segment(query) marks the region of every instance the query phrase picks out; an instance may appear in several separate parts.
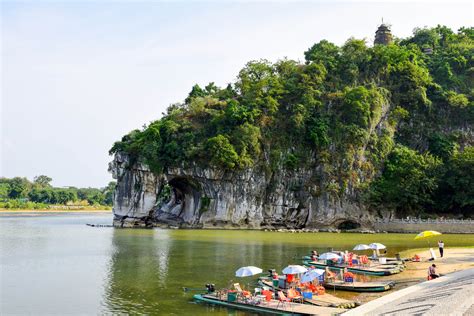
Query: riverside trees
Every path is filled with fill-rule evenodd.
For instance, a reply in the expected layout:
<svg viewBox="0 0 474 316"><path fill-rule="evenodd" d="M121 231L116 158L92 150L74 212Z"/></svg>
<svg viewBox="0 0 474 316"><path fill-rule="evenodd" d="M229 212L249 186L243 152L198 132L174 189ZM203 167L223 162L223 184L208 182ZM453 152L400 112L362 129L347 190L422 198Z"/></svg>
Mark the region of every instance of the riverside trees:
<svg viewBox="0 0 474 316"><path fill-rule="evenodd" d="M20 204L28 201L41 204L41 208L49 204L70 204L78 203L84 205L112 205L112 198L115 187L115 182L110 182L107 187L99 189L97 188L77 188L73 187L61 188L53 187L50 183L52 180L49 176L41 175L34 178L34 182L30 182L27 178L18 177L10 178L0 178L0 197L3 207L10 208L16 208L15 205L21 207Z"/></svg>

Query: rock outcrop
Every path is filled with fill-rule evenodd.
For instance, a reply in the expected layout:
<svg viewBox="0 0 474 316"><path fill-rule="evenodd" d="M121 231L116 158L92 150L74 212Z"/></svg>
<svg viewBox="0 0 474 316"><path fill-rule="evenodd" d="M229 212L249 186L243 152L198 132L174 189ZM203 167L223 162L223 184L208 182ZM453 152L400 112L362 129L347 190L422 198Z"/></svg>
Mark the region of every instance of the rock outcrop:
<svg viewBox="0 0 474 316"><path fill-rule="evenodd" d="M124 227L165 225L194 228L242 228L246 229L283 228L369 228L374 217L358 202L350 188L341 196L323 189L324 184L322 168L289 171L282 168L275 172L257 168L249 169L239 172L229 172L196 166L183 168L170 168L158 175L150 171L148 167L140 163L130 164L128 156L117 152L108 169L118 181L114 199L114 225ZM167 189L170 194L164 194Z"/></svg>

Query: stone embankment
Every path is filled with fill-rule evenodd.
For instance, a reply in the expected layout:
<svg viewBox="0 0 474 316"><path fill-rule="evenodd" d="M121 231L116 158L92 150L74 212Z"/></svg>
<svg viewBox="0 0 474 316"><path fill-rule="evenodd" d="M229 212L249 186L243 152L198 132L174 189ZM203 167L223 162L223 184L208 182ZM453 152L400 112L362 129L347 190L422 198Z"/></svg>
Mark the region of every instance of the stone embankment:
<svg viewBox="0 0 474 316"><path fill-rule="evenodd" d="M374 229L378 232L408 233L415 233L426 230L434 230L443 233L467 233L471 234L474 233L474 220L466 219L468 220L444 219L421 219L412 218L408 219L376 219L374 223Z"/></svg>

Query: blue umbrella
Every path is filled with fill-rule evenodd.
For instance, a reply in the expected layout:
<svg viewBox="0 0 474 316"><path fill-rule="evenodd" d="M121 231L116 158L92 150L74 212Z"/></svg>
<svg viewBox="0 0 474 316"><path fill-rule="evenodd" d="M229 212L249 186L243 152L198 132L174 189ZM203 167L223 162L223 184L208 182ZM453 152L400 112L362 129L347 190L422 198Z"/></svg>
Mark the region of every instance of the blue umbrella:
<svg viewBox="0 0 474 316"><path fill-rule="evenodd" d="M319 256L319 259L322 260L332 260L334 259L339 260L341 257L338 255L334 253L328 252L329 253L325 253Z"/></svg>
<svg viewBox="0 0 474 316"><path fill-rule="evenodd" d="M283 270L282 272L285 274L298 274L303 273L307 271L308 271L308 269L302 266L298 265L290 265L284 269Z"/></svg>
<svg viewBox="0 0 474 316"><path fill-rule="evenodd" d="M311 282L312 281L325 273L325 270L321 269L311 269L302 275L301 279L301 283Z"/></svg>
<svg viewBox="0 0 474 316"><path fill-rule="evenodd" d="M235 275L237 276L235 277L244 277L251 276L262 273L262 269L259 268L254 266L249 266L245 267L242 267L236 271Z"/></svg>

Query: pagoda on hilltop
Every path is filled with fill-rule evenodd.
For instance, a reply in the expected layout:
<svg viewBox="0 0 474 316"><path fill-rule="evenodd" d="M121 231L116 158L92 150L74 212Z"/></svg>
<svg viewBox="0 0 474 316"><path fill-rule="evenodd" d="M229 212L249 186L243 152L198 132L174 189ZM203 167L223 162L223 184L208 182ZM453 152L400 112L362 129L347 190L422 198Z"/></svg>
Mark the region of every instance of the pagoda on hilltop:
<svg viewBox="0 0 474 316"><path fill-rule="evenodd" d="M389 45L392 41L393 37L391 33L390 27L388 24L384 24L382 19L382 23L378 28L375 34L374 46L375 45Z"/></svg>

